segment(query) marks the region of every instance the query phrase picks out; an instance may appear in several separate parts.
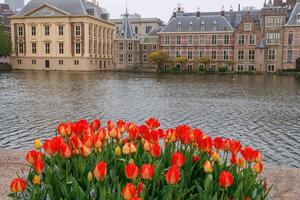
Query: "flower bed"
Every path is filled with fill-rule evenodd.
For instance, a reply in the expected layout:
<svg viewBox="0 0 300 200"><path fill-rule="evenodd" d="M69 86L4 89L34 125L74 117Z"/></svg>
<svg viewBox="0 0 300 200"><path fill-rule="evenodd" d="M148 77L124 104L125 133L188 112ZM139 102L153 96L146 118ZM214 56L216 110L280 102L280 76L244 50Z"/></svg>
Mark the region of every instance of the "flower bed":
<svg viewBox="0 0 300 200"><path fill-rule="evenodd" d="M248 200L253 199L266 199L270 190L267 186L266 181L258 176L263 171L262 156L259 150L255 150L248 146L243 148L239 141L217 137L213 139L199 129L183 125L165 130L160 129L160 124L157 119L149 118L144 125L138 125L120 120L115 124L110 120L105 127L101 127L100 120L95 120L90 124L85 120L74 122L63 123L58 126L56 136L47 140L42 144L39 140L35 140L34 145L35 149L28 152L26 158L30 166L30 171L27 178L17 178L12 181L10 187L12 192L10 196L16 199L97 199L124 199L128 200L149 199L211 199L215 200L224 199Z"/></svg>

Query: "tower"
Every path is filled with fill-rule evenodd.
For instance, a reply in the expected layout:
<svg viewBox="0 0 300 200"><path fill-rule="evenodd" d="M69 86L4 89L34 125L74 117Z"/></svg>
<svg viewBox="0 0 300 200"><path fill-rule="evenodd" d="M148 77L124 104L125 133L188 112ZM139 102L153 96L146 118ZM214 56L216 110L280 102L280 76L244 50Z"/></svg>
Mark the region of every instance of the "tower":
<svg viewBox="0 0 300 200"><path fill-rule="evenodd" d="M283 0L274 0L274 7L278 7L283 5Z"/></svg>

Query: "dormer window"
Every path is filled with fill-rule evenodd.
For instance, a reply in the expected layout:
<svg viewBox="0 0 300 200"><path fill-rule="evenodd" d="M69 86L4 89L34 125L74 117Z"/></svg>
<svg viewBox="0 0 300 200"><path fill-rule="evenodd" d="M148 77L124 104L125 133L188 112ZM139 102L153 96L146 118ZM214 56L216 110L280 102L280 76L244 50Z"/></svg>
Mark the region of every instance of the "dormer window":
<svg viewBox="0 0 300 200"><path fill-rule="evenodd" d="M241 14L237 14L236 17L236 23L238 23L238 25L241 21Z"/></svg>
<svg viewBox="0 0 300 200"><path fill-rule="evenodd" d="M178 22L177 29L178 27L178 31L181 31L181 22Z"/></svg>
<svg viewBox="0 0 300 200"><path fill-rule="evenodd" d="M205 28L205 22L203 20L201 23L201 30L204 30Z"/></svg>
<svg viewBox="0 0 300 200"><path fill-rule="evenodd" d="M300 23L300 13L297 13L296 19L298 23L299 21Z"/></svg>
<svg viewBox="0 0 300 200"><path fill-rule="evenodd" d="M213 23L213 30L217 30L217 22L215 20Z"/></svg>
<svg viewBox="0 0 300 200"><path fill-rule="evenodd" d="M193 22L190 22L189 25L189 30L192 31L193 29Z"/></svg>

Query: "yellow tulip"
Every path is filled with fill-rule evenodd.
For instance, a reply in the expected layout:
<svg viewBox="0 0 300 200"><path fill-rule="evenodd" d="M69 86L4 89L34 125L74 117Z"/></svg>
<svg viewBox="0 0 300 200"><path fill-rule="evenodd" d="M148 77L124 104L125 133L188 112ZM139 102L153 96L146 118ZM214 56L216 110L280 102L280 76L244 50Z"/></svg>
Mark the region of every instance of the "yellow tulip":
<svg viewBox="0 0 300 200"><path fill-rule="evenodd" d="M39 139L35 139L34 142L34 148L36 149L40 149L42 147L42 143Z"/></svg>
<svg viewBox="0 0 300 200"><path fill-rule="evenodd" d="M89 172L87 176L88 182L91 182L93 180L93 176L92 172Z"/></svg>
<svg viewBox="0 0 300 200"><path fill-rule="evenodd" d="M122 152L121 153L121 148L118 146L115 150L115 155L118 157L120 157Z"/></svg>
<svg viewBox="0 0 300 200"><path fill-rule="evenodd" d="M41 179L39 175L35 175L33 179L32 178L32 183L35 185L40 185L41 181Z"/></svg>

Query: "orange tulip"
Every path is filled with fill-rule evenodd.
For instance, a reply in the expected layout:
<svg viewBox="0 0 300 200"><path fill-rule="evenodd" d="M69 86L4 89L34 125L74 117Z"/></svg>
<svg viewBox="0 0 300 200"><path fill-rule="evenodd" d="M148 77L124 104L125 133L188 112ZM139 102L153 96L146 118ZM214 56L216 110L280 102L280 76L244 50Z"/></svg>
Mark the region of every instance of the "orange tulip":
<svg viewBox="0 0 300 200"><path fill-rule="evenodd" d="M28 152L26 156L26 160L30 163L33 164L38 160L42 160L43 158L43 154L41 152L34 150L32 150Z"/></svg>
<svg viewBox="0 0 300 200"><path fill-rule="evenodd" d="M26 188L27 186L26 181L20 178L17 178L13 180L12 181L10 185L10 188L11 192L23 192Z"/></svg>
<svg viewBox="0 0 300 200"><path fill-rule="evenodd" d="M160 145L156 143L157 144L153 144L150 149L150 153L152 157L158 158L161 154L161 146Z"/></svg>
<svg viewBox="0 0 300 200"><path fill-rule="evenodd" d="M91 149L87 147L86 147L84 144L80 150L82 156L86 157L90 155L91 153Z"/></svg>
<svg viewBox="0 0 300 200"><path fill-rule="evenodd" d="M253 167L253 171L256 173L260 174L263 170L263 166L262 162L257 162Z"/></svg>
<svg viewBox="0 0 300 200"><path fill-rule="evenodd" d="M126 131L125 125L125 122L122 120L118 120L117 122L117 126L122 134L123 133Z"/></svg>
<svg viewBox="0 0 300 200"><path fill-rule="evenodd" d="M82 137L82 141L83 145L89 148L92 148L94 141L93 135L91 134L86 134Z"/></svg>
<svg viewBox="0 0 300 200"><path fill-rule="evenodd" d="M61 144L60 151L60 153L61 157L66 158L70 158L72 156L72 152L71 148L66 144L65 143Z"/></svg>
<svg viewBox="0 0 300 200"><path fill-rule="evenodd" d="M63 138L58 136L59 137L55 137L49 140L46 140L43 146L44 150L51 156L55 155L59 150L60 145L64 142Z"/></svg>
<svg viewBox="0 0 300 200"><path fill-rule="evenodd" d="M101 123L99 119L95 119L91 124L90 127L91 125L92 130L94 130L94 131L99 129L101 124Z"/></svg>
<svg viewBox="0 0 300 200"><path fill-rule="evenodd" d="M222 171L220 174L219 181L219 185L224 188L227 188L231 186L234 182L233 177L231 173L227 171Z"/></svg>
<svg viewBox="0 0 300 200"><path fill-rule="evenodd" d="M98 163L95 168L93 172L94 177L99 181L101 181L105 178L107 171L107 166L106 162L102 161Z"/></svg>
<svg viewBox="0 0 300 200"><path fill-rule="evenodd" d="M174 165L166 172L165 177L167 184L177 184L179 182L180 178L180 171L178 167Z"/></svg>
<svg viewBox="0 0 300 200"><path fill-rule="evenodd" d="M221 159L220 158L219 154L215 151L213 152L212 152L211 156L214 161L217 162Z"/></svg>
<svg viewBox="0 0 300 200"><path fill-rule="evenodd" d="M212 173L213 171L213 167L210 161L206 160L203 166L204 168L204 172L207 173Z"/></svg>
<svg viewBox="0 0 300 200"><path fill-rule="evenodd" d="M33 179L32 178L32 183L35 185L40 185L41 183L41 177L39 175L35 175Z"/></svg>
<svg viewBox="0 0 300 200"><path fill-rule="evenodd" d="M34 169L38 172L37 173L41 174L39 173L43 173L42 172L44 168L44 162L41 160L37 160L33 165Z"/></svg>
<svg viewBox="0 0 300 200"><path fill-rule="evenodd" d="M138 167L134 163L130 163L126 165L125 168L125 174L128 179L133 179L133 180L137 178L139 171Z"/></svg>
<svg viewBox="0 0 300 200"><path fill-rule="evenodd" d="M154 167L150 164L145 164L143 165L142 166L140 172L142 179L149 180L151 180L154 174Z"/></svg>
<svg viewBox="0 0 300 200"><path fill-rule="evenodd" d="M73 148L78 149L82 148L82 142L79 138L79 136L78 138L75 134L71 134L73 135L69 138L69 143Z"/></svg>
<svg viewBox="0 0 300 200"><path fill-rule="evenodd" d="M136 197L137 190L135 186L131 183L127 183L123 189L122 191L122 195L125 200L130 200L135 197Z"/></svg>
<svg viewBox="0 0 300 200"><path fill-rule="evenodd" d="M185 162L185 158L183 154L179 152L175 152L177 153L173 153L171 160L172 165L175 165L180 168L181 167L183 166Z"/></svg>
<svg viewBox="0 0 300 200"><path fill-rule="evenodd" d="M262 162L263 158L262 160L262 155L260 151L256 151L256 157L255 155L256 159L255 157L255 162Z"/></svg>
<svg viewBox="0 0 300 200"><path fill-rule="evenodd" d="M238 158L236 162L236 164L239 168L243 168L244 166L244 159L242 158Z"/></svg>

